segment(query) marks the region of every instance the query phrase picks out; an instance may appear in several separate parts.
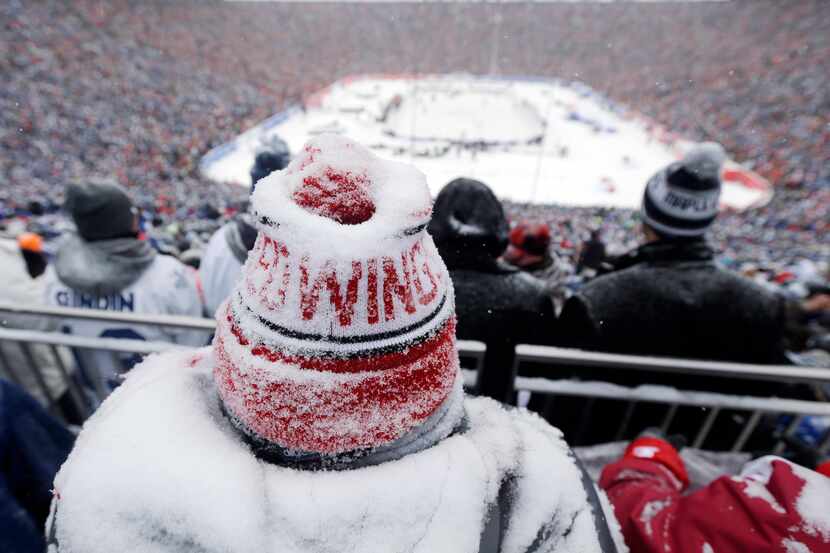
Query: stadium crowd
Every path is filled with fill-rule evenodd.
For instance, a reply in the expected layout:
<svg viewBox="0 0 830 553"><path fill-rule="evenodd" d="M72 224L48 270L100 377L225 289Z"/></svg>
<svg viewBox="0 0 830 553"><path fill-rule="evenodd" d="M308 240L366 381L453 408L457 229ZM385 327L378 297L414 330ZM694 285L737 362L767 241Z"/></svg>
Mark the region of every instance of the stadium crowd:
<svg viewBox="0 0 830 553"><path fill-rule="evenodd" d="M8 423L1 427L11 489L0 492L0 519L12 529L0 541L39 550L42 524L52 551L102 551L130 546L178 553L223 544L240 551L273 536L293 545L292 550L318 552L346 541L357 551L393 541L411 545L413 521L384 507L386 500L416 508L414 521L429 521L420 539L472 551L504 551L509 537L532 543L521 550L616 552L627 546L637 553L711 548L739 552L757 542L767 551L788 551L790 542L825 549L830 467L819 443L790 454L801 464L779 457L760 457L735 476L716 479L693 493L682 456L683 441L649 425L649 416L634 418L635 437L621 457L604 468L597 489L558 431L528 411L507 409L491 399L464 395L455 337L486 342L477 394L509 401L510 356L517 343L554 344L593 350L762 363L785 363L805 322L830 313L827 285L804 301L772 292L716 265L706 235L717 216L725 151L716 143L702 144L651 177L644 193L634 250L607 260L613 267L580 288L556 315L548 284L502 260L550 262L544 225L509 226L501 203L484 183L462 177L446 185L433 202L418 171L381 160L346 137L330 134L314 138L289 164L287 156L261 152L252 170L254 211L259 215L255 241L247 240L243 214L216 233L209 246L214 262L199 269L224 273L213 288L223 297L211 348L178 350L136 363L94 350L68 364L79 382L97 379L115 391L82 430L81 440L56 477L50 501L49 479L72 446L73 437L20 389L0 379L0 411ZM147 314L200 314L206 302L197 275L171 257L158 255L140 236L138 214L128 194L115 182L93 180L67 187L65 206L78 231L63 239L53 262L45 267L43 301L59 306ZM74 335L203 345L208 336L197 331L171 333L152 324L113 329L107 321L76 321L61 321ZM200 489L206 482L212 498L232 493L239 512L278 512L241 533L233 522L204 534L204 520L215 526L224 516ZM534 408L575 440L585 434L584 406L561 398ZM721 379L714 390L819 400L820 391ZM591 441L606 441L616 419L614 402L598 401ZM310 511L284 502L304 497L333 472L342 475L324 488L329 497ZM432 530L445 490L459 484L460 511L442 514L437 521L457 530ZM45 265L31 262L41 245L31 233L17 241L31 277ZM417 486L384 491L415 471L429 476L443 470L451 477L420 479ZM771 449L777 420L769 417L753 448ZM653 370L641 380L683 385L683 379ZM603 253L579 256L583 270L601 270ZM237 495L253 479L279 493ZM700 419L696 410L676 414L674 428ZM142 460L136 449L165 460L165 472ZM732 417L718 424L715 438L729 441ZM760 540L736 522L750 518L765 536ZM590 380L594 373L585 367L560 376ZM337 268L352 268L344 296ZM541 509L554 522L537 524L533 519ZM165 491L177 485L187 490L172 500ZM684 383L698 389L707 384L698 376ZM762 504L747 502L741 495L766 498ZM199 456L199 472L189 466L194 454ZM231 486L213 487L220 474ZM181 518L171 536L169 517ZM337 510L349 500L352 516ZM666 532L653 532L657 515ZM249 250L255 262L240 265ZM614 511L602 506L606 493ZM308 522L327 519L326 528ZM324 285L330 301L320 302ZM474 514L462 523L457 513ZM469 470L479 462L484 474Z"/></svg>
<svg viewBox="0 0 830 553"><path fill-rule="evenodd" d="M755 3L499 5L292 5L144 4L81 2L9 2L1 6L0 226L17 241L0 240L0 299L152 315L216 316L217 326L210 348L164 353L135 367L136 357L0 344L5 371L36 364L46 378L0 379L0 547L40 552L47 541L50 552L268 550L276 542L289 551L376 550L557 551L632 552L830 551L830 462L819 444L760 459L691 493L682 441L634 416L628 446L594 485L565 442L589 434L588 443L610 440L608 422L588 429L584 404L531 397L529 405L565 434L530 413L463 392L455 337L487 342L477 393L512 402L503 383L515 344L527 342L612 352L783 365L805 347L829 350L830 127L826 119L830 48L830 15L820 0L783 4ZM247 188L204 181L197 170L200 156L287 104L312 102L314 91L340 76L362 72L449 72L458 70L542 75L577 79L688 139L715 141L777 185L771 204L739 213L717 213L724 149L709 142L650 178L639 211L500 203L484 183L462 177L449 183L433 202L416 173L396 167L393 183L384 162L342 136L322 135L293 157L261 151L251 172L253 182L292 163L277 179L303 177L289 198L278 195L285 187L261 187L249 196L261 217L256 228L246 210ZM74 335L205 346L209 333L144 325L113 329L103 321L65 320L61 330ZM724 381L709 391L826 401L827 389ZM79 405L96 408L91 381L113 393L78 438L51 415L82 424ZM396 206L338 164L366 163L377 187L401 185ZM650 373L619 384L661 383L702 390L704 381ZM781 421L767 417L750 437L754 448L768 452ZM25 319L9 316L3 326L53 331ZM673 425L684 430L701 415L679 411ZM592 405L607 418L624 418L607 400ZM561 370L562 377L590 380L594 373ZM723 438L739 417L730 415L716 434ZM343 290L337 274L342 266L352 271Z"/></svg>
<svg viewBox="0 0 830 553"><path fill-rule="evenodd" d="M755 263L775 274L799 257L818 263L830 259L825 237L830 219L830 127L821 114L827 110L830 19L820 0L790 6L754 2L638 4L528 4L507 8L496 5L399 5L343 4L331 6L100 3L91 1L30 3L10 2L3 6L0 112L4 133L0 140L0 218L54 209L62 203L63 183L92 176L114 177L129 190L165 242L175 245L193 224L198 229L189 239L206 238L198 218L206 212L232 216L245 194L242 188L204 181L197 171L201 155L287 105L311 101L313 93L339 77L364 72L492 72L580 79L614 101L648 115L671 132L693 140L716 140L740 161L757 170L779 188L772 205L719 220L714 236L728 264ZM570 244L584 239L596 211L533 207L532 214L567 232L567 220L577 231L556 238ZM603 211L605 238L620 250L631 244L614 244L631 223L629 212ZM523 207L509 210L513 219L528 218ZM61 226L47 218L46 230Z"/></svg>

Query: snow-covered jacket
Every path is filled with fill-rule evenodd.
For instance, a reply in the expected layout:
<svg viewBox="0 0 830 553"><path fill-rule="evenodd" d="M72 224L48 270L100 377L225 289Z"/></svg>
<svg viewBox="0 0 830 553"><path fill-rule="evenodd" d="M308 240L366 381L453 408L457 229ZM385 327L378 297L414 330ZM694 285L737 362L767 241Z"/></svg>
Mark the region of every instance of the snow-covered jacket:
<svg viewBox="0 0 830 553"><path fill-rule="evenodd" d="M50 266L45 274L45 303L55 306L112 311L127 314L175 315L201 317L203 310L202 300L197 285L197 276L194 271L172 257L157 255L137 279L120 291L102 295L90 294L71 288L61 280L54 268ZM137 325L66 318L61 321L62 330L71 334L88 337L121 338L150 341L158 341L190 346L200 346L206 344L209 337L208 332L151 325ZM110 352L78 349L75 353L81 368L87 371L97 369L105 380L111 381L113 387L118 381L118 375L136 363L135 355L123 355L118 365Z"/></svg>
<svg viewBox="0 0 830 553"><path fill-rule="evenodd" d="M556 334L558 345L606 352L755 363L784 363L786 314L787 306L785 300L762 289L751 282L716 265L713 252L703 240L688 242L659 242L647 244L620 258L617 271L594 279L567 301L559 318ZM560 372L562 377L605 381L631 387L647 384L669 386L680 389L706 391L740 395L802 397L810 391L777 382L750 382L740 379L706 379L699 376L653 371L613 374L601 369L580 367L578 371ZM562 429L572 445L594 444L614 440L617 426L605 424L606 420L622 420L626 404L611 400L595 400L593 410L604 414L603 419L584 420L585 400L581 398L563 398L546 409L546 419ZM711 434L706 446L712 448L729 447L742 430L729 416L719 418L720 432ZM660 405L641 405L627 426L634 436L653 423L654 417L663 416ZM699 411L682 407L674 420L683 433L699 426ZM763 440L750 446L761 449L772 446ZM758 432L752 440L760 440L770 434Z"/></svg>
<svg viewBox="0 0 830 553"><path fill-rule="evenodd" d="M243 263L231 248L228 234L234 232L234 221L226 224L216 231L209 241L201 260L199 272L204 292L206 312L210 316L214 316L219 307L230 295L241 275Z"/></svg>
<svg viewBox="0 0 830 553"><path fill-rule="evenodd" d="M577 465L560 432L529 412L506 409L490 399L464 399L465 421L452 435L425 449L391 461L341 470L304 470L265 462L257 457L222 412L211 374L214 364L213 352L208 347L196 353L173 352L149 358L134 370L85 425L76 447L56 478L52 517L47 523L51 553L144 552L393 552L530 552L583 553L623 551L617 527L609 531L599 494Z"/></svg>
<svg viewBox="0 0 830 553"><path fill-rule="evenodd" d="M721 360L750 363L785 363L786 301L738 275L718 267L714 261L714 254L704 240L689 242L658 242L647 244L620 258L617 263L618 270L593 280L566 302L560 317L558 337L563 345L610 352Z"/></svg>
<svg viewBox="0 0 830 553"><path fill-rule="evenodd" d="M830 552L830 478L776 457L765 457L747 464L737 477L723 476L696 492L683 495L688 482L682 460L670 444L654 438L640 438L630 445L623 458L604 469L600 482L612 503L627 544L632 553L799 553Z"/></svg>

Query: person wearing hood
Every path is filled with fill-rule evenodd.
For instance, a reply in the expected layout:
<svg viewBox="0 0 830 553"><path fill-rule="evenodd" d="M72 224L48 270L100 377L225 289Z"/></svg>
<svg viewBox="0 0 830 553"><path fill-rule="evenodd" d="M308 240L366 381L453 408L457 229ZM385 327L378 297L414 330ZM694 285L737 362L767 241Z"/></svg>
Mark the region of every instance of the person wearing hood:
<svg viewBox="0 0 830 553"><path fill-rule="evenodd" d="M503 402L511 398L503 396L510 387L513 351L517 343L545 344L551 342L555 321L553 303L544 282L500 260L508 244L509 227L501 204L489 187L479 181L459 177L447 184L437 196L434 207L434 215L428 228L449 271L456 293L459 339L485 341L487 349L479 380L479 391Z"/></svg>
<svg viewBox="0 0 830 553"><path fill-rule="evenodd" d="M249 252L253 247L257 234L252 216L245 210L215 232L208 243L201 259L200 274L205 296L206 311L211 317L215 314L221 304L228 296L241 275L242 266L245 262ZM275 171L284 169L290 161L289 147L282 140L275 138L270 142L268 147L257 153L254 164L250 173L253 192L258 181Z"/></svg>
<svg viewBox="0 0 830 553"><path fill-rule="evenodd" d="M116 183L105 180L92 180L85 183L72 183L67 187L64 208L76 225L78 233L67 235L59 245L54 262L46 271L45 299L47 304L62 307L113 311L126 314L202 316L203 307L195 272L173 257L157 255L148 242L138 239L138 225L137 212L127 192ZM156 326L68 319L62 321L63 328L72 334L90 337L119 338L153 341L162 341L191 346L203 345L209 337L205 332ZM118 366L110 352L80 349L75 352L84 372L96 370L111 387L117 386L120 374L131 367L136 361L135 356L124 356Z"/></svg>
<svg viewBox="0 0 830 553"><path fill-rule="evenodd" d="M557 345L605 352L766 364L789 364L786 355L788 329L798 310L782 296L772 293L739 275L721 268L715 263L715 253L704 237L717 216L721 191L721 169L726 157L723 147L714 143L705 143L692 149L683 159L660 170L647 183L641 210L644 245L616 259L613 271L588 283L566 302L558 322ZM585 368L572 376L618 382L624 385L659 384L694 390L709 388L717 392L759 395L780 395L783 391L779 383L748 385L744 382L721 379L715 387L698 378L674 374L640 373L615 379L613 375ZM565 401L558 401L546 415L577 443L594 443L614 439L615 426L594 421L588 431L587 420L577 420ZM647 424L648 406L639 406L638 411L642 416L629 424L629 431L637 432L639 424ZM601 404L604 420L612 412L610 403L597 401L594 410ZM711 438L729 440L724 429ZM577 436L571 424L587 432L586 436Z"/></svg>
<svg viewBox="0 0 830 553"><path fill-rule="evenodd" d="M322 135L313 139L287 169L265 178L251 197L259 233L243 275L217 315L217 331L211 348L152 356L137 367L84 427L75 448L55 480L47 543L52 553L134 551L182 553L211 551L278 553L383 552L526 553L612 553L625 551L615 519L606 517L607 501L585 474L558 431L527 410L509 409L490 399L465 396L456 345L453 285L426 228L432 203L424 175L410 165L378 159L371 151L340 135Z"/></svg>

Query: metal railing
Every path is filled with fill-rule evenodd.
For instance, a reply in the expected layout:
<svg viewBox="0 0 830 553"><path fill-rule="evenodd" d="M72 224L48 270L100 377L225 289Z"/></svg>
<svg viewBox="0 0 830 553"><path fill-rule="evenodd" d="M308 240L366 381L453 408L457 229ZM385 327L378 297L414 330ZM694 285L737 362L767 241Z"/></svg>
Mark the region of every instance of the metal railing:
<svg viewBox="0 0 830 553"><path fill-rule="evenodd" d="M84 367L84 380L91 386L86 390L59 353L59 348L104 351L112 355L116 365L120 364L119 354L133 354L144 355L185 348L183 346L167 342L151 342L132 339L85 337L60 333L13 329L0 327L0 343L20 350L23 366L13 366L0 347L0 374L19 385L24 385L21 370L33 375L38 390L45 399L47 408L57 417L66 418L60 402L68 400L83 417L89 416L95 408L112 391L97 367ZM124 324L158 326L182 329L213 331L217 325L214 319L180 316L135 314L89 309L42 306L29 307L0 301L0 313L37 318L73 319ZM463 367L462 372L465 388L475 389L486 349L482 342L459 340L457 344ZM53 396L31 349L35 346L49 348L50 357L67 391L67 400Z"/></svg>
<svg viewBox="0 0 830 553"><path fill-rule="evenodd" d="M647 403L667 405L666 414L652 425L668 430L680 407L704 407L709 409L692 441L694 447L703 445L718 417L731 410L748 413L748 419L730 448L734 451L742 450L765 415L790 415L794 417L785 432L792 435L805 416L830 416L830 403L770 397L750 397L648 385L633 388L605 382L591 382L549 378L548 369L561 366L600 368L622 373L642 371L683 374L711 378L741 379L750 382L785 382L814 385L830 384L830 369L793 366L772 366L611 354L541 346L517 345L508 390L499 391L497 399L514 398L516 392L529 392L534 394L620 400L628 402L628 409L620 421L617 436L621 438L637 405ZM58 371L65 381L69 398L87 416L95 406L83 401L90 391L82 388L58 353L58 348L100 350L115 356L126 353L144 355L183 347L172 343L110 338L89 338L64 334L0 328L0 342L20 349L26 367L11 367L0 347L0 370L19 383L19 370L31 371L52 412L60 416L59 399L51 396L30 349L36 345L49 348ZM215 320L180 316L140 315L85 309L40 306L30 307L0 302L0 312L23 316L89 320L137 325L149 325L211 331L215 328ZM487 349L481 342L459 340L458 345L466 388L473 391L480 389ZM95 373L91 376L94 401L101 402L110 391L100 374ZM520 374L520 368L529 362L546 366L544 377L528 377ZM830 454L830 431L820 440L819 449Z"/></svg>
<svg viewBox="0 0 830 553"><path fill-rule="evenodd" d="M521 366L526 363L542 364L546 367L580 367L601 368L617 372L656 372L759 382L771 382L801 384L813 386L830 384L830 368L821 368L794 366L756 365L711 361L613 354L544 346L518 345L516 351L513 372L514 391L521 391L552 396L565 396L622 401L626 403L625 413L618 423L615 439L623 439L635 409L642 403L667 405L667 409L661 420L653 420L651 426L660 427L664 432L668 432L681 406L709 408L691 442L692 447L702 447L709 436L719 416L736 411L747 413L748 418L730 447L731 452L742 450L765 415L788 415L793 417L781 436L792 437L806 416L830 417L830 403L824 401L735 395L704 391L682 390L668 386L644 385L629 387L602 381L584 381L567 378L557 379L521 376ZM830 454L830 428L817 442L818 453ZM780 438L773 449L780 453L785 445Z"/></svg>

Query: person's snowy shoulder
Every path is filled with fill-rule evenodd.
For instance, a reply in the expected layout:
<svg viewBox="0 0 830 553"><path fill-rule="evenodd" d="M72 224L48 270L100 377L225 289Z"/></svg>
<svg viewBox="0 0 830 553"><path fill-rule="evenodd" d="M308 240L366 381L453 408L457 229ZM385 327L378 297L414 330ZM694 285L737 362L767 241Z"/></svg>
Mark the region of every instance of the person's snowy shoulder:
<svg viewBox="0 0 830 553"><path fill-rule="evenodd" d="M378 465L341 471L298 470L265 463L256 458L222 413L211 375L214 360L210 348L195 352L155 355L136 368L86 424L71 455L55 480L55 509L48 525L55 550L63 552L134 551L281 551L314 552L351 550L364 552L407 551L480 552L483 532L496 504L500 506L501 527L498 551L604 552L594 526L594 512L576 466L559 432L528 412L506 409L490 399L466 399L467 424L464 429L424 451Z"/></svg>

